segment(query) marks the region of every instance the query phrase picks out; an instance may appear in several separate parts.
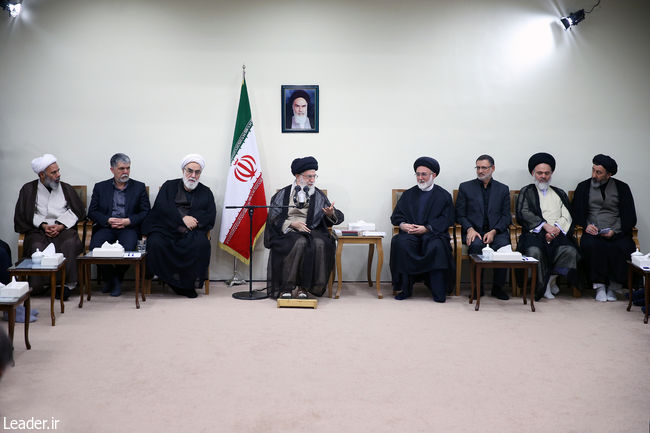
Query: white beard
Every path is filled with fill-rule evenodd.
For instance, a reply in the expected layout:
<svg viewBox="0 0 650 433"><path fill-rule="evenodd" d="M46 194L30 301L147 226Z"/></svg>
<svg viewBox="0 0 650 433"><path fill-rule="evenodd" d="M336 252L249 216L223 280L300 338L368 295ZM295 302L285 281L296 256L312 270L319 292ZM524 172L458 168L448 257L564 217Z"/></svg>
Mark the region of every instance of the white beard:
<svg viewBox="0 0 650 433"><path fill-rule="evenodd" d="M196 180L189 180L184 177L183 178L183 183L186 189L190 191L194 190L198 185L199 182Z"/></svg>
<svg viewBox="0 0 650 433"><path fill-rule="evenodd" d="M599 188L602 184L602 182L600 182L592 178L591 183L592 188Z"/></svg>
<svg viewBox="0 0 650 433"><path fill-rule="evenodd" d="M307 120L307 115L300 115L294 114L294 121L298 124L302 126L304 126Z"/></svg>
<svg viewBox="0 0 650 433"><path fill-rule="evenodd" d="M433 176L429 181L424 181L426 182L420 183L418 181L418 187L423 191L430 191L433 187L435 178L434 180Z"/></svg>

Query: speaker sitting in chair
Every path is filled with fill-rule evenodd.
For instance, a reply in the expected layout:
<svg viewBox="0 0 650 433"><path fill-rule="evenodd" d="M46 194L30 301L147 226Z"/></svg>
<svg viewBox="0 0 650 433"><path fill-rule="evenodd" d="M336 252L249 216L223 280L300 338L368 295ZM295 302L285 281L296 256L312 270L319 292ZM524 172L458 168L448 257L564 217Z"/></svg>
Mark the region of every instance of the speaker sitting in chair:
<svg viewBox="0 0 650 433"><path fill-rule="evenodd" d="M336 245L335 240L329 232L327 228L343 222L344 216L342 212L334 207L325 194L315 186L317 176L318 164L316 159L310 156L296 159L291 163L291 171L295 178L294 182L277 192L271 199L265 232L264 244L270 251L267 276L269 296L285 298L292 298L294 289L299 288L295 296L300 299L306 299L309 293L320 297L324 292L334 265Z"/></svg>

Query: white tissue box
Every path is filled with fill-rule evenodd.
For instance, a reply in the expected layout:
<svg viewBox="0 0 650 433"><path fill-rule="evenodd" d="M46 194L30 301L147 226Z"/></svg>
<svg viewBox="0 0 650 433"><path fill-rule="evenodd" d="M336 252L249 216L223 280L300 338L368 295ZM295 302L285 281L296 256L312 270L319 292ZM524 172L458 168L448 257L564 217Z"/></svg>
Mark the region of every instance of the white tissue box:
<svg viewBox="0 0 650 433"><path fill-rule="evenodd" d="M631 260L633 264L641 268L645 268L650 267L650 254L646 255L632 255Z"/></svg>
<svg viewBox="0 0 650 433"><path fill-rule="evenodd" d="M63 254L64 253L55 253L54 255L50 255L42 257L41 266L46 267L55 267L59 265L63 262L65 258Z"/></svg>
<svg viewBox="0 0 650 433"><path fill-rule="evenodd" d="M10 298L19 298L29 290L28 282L22 281L13 281L4 287L0 287L0 297L5 298L5 297Z"/></svg>
<svg viewBox="0 0 650 433"><path fill-rule="evenodd" d="M352 222L348 224L348 230L353 231L375 231L377 226L373 223L369 223L364 221L359 221L357 222Z"/></svg>
<svg viewBox="0 0 650 433"><path fill-rule="evenodd" d="M104 257L108 258L123 257L124 255L124 249L108 248L94 248L92 252L93 253L93 257Z"/></svg>
<svg viewBox="0 0 650 433"><path fill-rule="evenodd" d="M516 251L508 252L499 252L497 251L493 253L492 257L492 261L513 261L522 260L523 258L522 254L521 253Z"/></svg>

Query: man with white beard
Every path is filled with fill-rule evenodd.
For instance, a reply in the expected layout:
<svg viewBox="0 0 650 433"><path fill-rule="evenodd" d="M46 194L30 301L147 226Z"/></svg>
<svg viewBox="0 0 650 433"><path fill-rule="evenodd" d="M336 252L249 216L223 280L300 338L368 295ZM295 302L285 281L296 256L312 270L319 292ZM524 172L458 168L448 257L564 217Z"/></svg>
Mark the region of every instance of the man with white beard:
<svg viewBox="0 0 650 433"><path fill-rule="evenodd" d="M637 221L634 201L630 188L626 183L612 177L616 175L618 167L616 161L608 155L598 154L592 160L592 176L577 185L572 206L576 223L585 228L580 244L590 281L596 291L596 302L616 301L615 290L627 284L627 261L636 248L632 236L632 230Z"/></svg>
<svg viewBox="0 0 650 433"><path fill-rule="evenodd" d="M206 164L204 160L199 154L188 154L181 163L182 177L166 181L161 187L151 211L142 224L142 232L147 235L147 272L156 275L170 286L177 294L193 298L197 297L196 288L201 288L206 278L210 259L211 247L207 234L213 227L216 216L216 209L213 195L210 189L198 181Z"/></svg>
<svg viewBox="0 0 650 433"><path fill-rule="evenodd" d="M56 156L49 154L45 154L31 161L32 170L38 175L38 179L27 183L21 188L15 209L14 222L15 232L25 234L23 253L23 257L30 257L38 249L42 251L49 245L53 243L57 252L63 253L66 259L66 278L64 294L64 300L69 296L69 291L77 285L77 273L76 258L82 251L82 245L76 229L77 221L85 218L85 210L82 202L72 186L60 181L61 175ZM30 286L38 288L47 283L43 277L30 277Z"/></svg>
<svg viewBox="0 0 650 433"><path fill-rule="evenodd" d="M531 156L528 162L528 168L533 178L533 183L522 188L517 200L516 213L517 222L522 226L522 234L519 239L518 250L523 254L538 260L536 291L536 301L543 296L552 300L559 291L556 281L558 275L564 275L571 287L578 284L577 272L578 252L573 239L574 224L570 211L570 206L567 194L561 189L549 184L557 163L551 154L540 152Z"/></svg>
<svg viewBox="0 0 650 433"><path fill-rule="evenodd" d="M428 157L419 157L413 164L417 185L405 191L399 199L391 216L392 225L399 226L400 232L391 239L390 266L392 277L393 290L398 292L394 299L403 300L412 295L412 288L415 281L422 278L431 291L434 302L445 302L447 293L454 285L454 264L448 230L454 221L454 209L451 194L433 182L440 172L440 165L435 159Z"/></svg>
<svg viewBox="0 0 650 433"><path fill-rule="evenodd" d="M110 179L96 183L93 190L88 212L88 217L93 223L92 236L89 249L100 247L106 242L113 243L117 241L128 251L135 251L142 223L150 209L150 203L145 184L130 178L131 159L123 153L115 153L110 160L110 170L113 175ZM102 270L102 276L105 282L103 293L109 293L113 296L121 296L121 282L129 265L100 265Z"/></svg>
<svg viewBox="0 0 650 433"><path fill-rule="evenodd" d="M313 129L308 113L309 105L311 102L308 93L303 90L297 90L293 92L289 101L290 103L292 116L290 122L287 119L288 126L287 124L287 129L298 130L309 130Z"/></svg>

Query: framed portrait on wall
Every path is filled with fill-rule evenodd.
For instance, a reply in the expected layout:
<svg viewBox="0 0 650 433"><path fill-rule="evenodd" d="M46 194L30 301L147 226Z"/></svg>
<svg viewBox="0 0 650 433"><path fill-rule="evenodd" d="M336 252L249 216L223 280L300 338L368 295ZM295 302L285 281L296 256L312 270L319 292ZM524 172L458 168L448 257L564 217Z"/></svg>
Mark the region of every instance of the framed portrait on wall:
<svg viewBox="0 0 650 433"><path fill-rule="evenodd" d="M319 85L281 85L281 91L282 133L319 133Z"/></svg>

